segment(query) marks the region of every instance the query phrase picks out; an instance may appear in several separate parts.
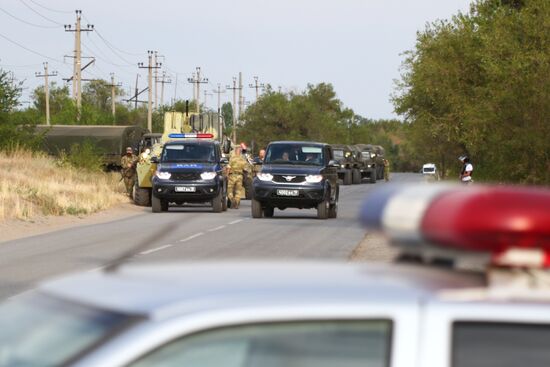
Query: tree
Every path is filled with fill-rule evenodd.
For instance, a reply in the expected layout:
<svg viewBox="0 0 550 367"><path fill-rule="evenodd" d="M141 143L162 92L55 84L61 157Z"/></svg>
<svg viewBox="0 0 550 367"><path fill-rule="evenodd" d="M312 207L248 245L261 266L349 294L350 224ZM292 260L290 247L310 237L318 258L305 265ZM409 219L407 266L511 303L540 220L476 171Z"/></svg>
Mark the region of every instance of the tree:
<svg viewBox="0 0 550 367"><path fill-rule="evenodd" d="M14 84L12 79L7 71L0 69L0 113L8 113L12 111L18 104L18 100L21 94L21 83Z"/></svg>
<svg viewBox="0 0 550 367"><path fill-rule="evenodd" d="M230 131L232 129L233 125L233 108L231 103L227 102L221 106L221 112L225 125L226 130Z"/></svg>

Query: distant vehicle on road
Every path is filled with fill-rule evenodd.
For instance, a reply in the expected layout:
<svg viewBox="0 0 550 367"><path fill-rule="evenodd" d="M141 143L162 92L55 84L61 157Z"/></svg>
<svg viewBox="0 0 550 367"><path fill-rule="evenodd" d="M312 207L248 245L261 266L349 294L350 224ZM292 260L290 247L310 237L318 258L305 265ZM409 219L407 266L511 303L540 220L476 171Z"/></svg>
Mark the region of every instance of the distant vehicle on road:
<svg viewBox="0 0 550 367"><path fill-rule="evenodd" d="M340 167L339 163L335 161L330 144L300 141L279 141L270 143L266 150L266 156L261 169L253 180L252 218L273 217L275 208L282 210L289 208L296 208L303 209L316 208L318 219L336 218L338 206L339 188L337 171Z"/></svg>
<svg viewBox="0 0 550 367"><path fill-rule="evenodd" d="M425 175L434 175L434 176L438 174L436 167L437 166L433 163L425 163L422 168L421 173Z"/></svg>

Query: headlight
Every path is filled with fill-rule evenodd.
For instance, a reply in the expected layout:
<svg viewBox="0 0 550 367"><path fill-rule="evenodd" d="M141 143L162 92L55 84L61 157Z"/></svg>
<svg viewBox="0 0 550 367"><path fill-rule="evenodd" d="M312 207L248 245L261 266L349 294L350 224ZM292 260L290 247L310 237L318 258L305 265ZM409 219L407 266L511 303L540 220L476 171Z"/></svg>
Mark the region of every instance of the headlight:
<svg viewBox="0 0 550 367"><path fill-rule="evenodd" d="M376 156L377 155L373 153L369 154L371 155L371 158L375 158Z"/></svg>
<svg viewBox="0 0 550 367"><path fill-rule="evenodd" d="M309 175L305 177L306 181L306 182L311 183L317 183L322 181L323 177L322 175Z"/></svg>
<svg viewBox="0 0 550 367"><path fill-rule="evenodd" d="M341 168L345 168L345 164L344 166L342 163Z"/></svg>
<svg viewBox="0 0 550 367"><path fill-rule="evenodd" d="M216 177L217 173L212 171L208 172L204 172L200 174L201 179L206 180L212 180Z"/></svg>
<svg viewBox="0 0 550 367"><path fill-rule="evenodd" d="M171 175L171 173L170 172L158 171L156 172L156 176L160 179L166 180L170 179Z"/></svg>
<svg viewBox="0 0 550 367"><path fill-rule="evenodd" d="M272 175L268 173L258 173L256 177L260 180L263 181L271 181L273 179L273 175Z"/></svg>

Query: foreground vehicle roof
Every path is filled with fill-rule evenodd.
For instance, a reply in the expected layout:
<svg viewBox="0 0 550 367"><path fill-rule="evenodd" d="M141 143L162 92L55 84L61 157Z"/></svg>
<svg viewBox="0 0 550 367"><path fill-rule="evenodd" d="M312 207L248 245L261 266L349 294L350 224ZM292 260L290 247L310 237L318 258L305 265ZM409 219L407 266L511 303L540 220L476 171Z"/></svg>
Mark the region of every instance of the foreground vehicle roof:
<svg viewBox="0 0 550 367"><path fill-rule="evenodd" d="M432 268L368 263L358 265L346 263L214 263L194 264L128 265L115 272L90 272L67 277L49 282L40 287L40 291L66 299L116 311L154 317L166 317L214 309L252 306L256 307L278 305L302 305L317 301L346 302L385 302L418 302L419 298L430 297L440 290L458 288L484 286L484 281L481 275L445 271Z"/></svg>

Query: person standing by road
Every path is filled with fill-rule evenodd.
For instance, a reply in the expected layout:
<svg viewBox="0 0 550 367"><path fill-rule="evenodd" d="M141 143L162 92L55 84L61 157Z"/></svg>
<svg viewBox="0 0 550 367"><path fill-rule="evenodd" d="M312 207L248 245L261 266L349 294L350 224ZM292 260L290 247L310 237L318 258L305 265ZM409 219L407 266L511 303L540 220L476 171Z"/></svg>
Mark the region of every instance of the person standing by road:
<svg viewBox="0 0 550 367"><path fill-rule="evenodd" d="M473 166L468 156L463 155L458 159L462 162L463 166L461 172L459 176L460 181L465 184L469 184L473 183L472 174L473 170Z"/></svg>
<svg viewBox="0 0 550 367"><path fill-rule="evenodd" d="M384 179L387 183L389 181L389 177L390 165L389 161L386 159L385 158L383 162L384 166Z"/></svg>
<svg viewBox="0 0 550 367"><path fill-rule="evenodd" d="M241 196L241 192L243 188L243 177L244 173L247 169L248 165L246 160L242 157L241 152L241 147L237 146L232 157L231 158L227 167L228 171L228 188L227 186L228 195L227 196L231 203L231 208L235 209L239 208Z"/></svg>
<svg viewBox="0 0 550 367"><path fill-rule="evenodd" d="M126 154L121 158L122 176L126 189L127 195L131 197L133 188L135 182L136 174L136 166L138 159L133 153L133 149L130 147L126 147Z"/></svg>

